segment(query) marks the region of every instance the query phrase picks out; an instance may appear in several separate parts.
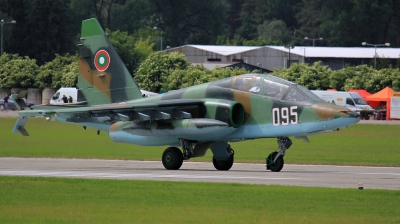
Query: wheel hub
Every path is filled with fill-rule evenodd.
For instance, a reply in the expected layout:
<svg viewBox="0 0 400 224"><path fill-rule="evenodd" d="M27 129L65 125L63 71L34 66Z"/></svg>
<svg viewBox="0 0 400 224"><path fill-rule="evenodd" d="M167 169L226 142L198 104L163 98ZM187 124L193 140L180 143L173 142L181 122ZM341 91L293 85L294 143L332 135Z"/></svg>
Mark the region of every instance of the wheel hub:
<svg viewBox="0 0 400 224"><path fill-rule="evenodd" d="M171 164L173 161L173 155L170 153L168 153L165 158L165 162L168 162L166 163Z"/></svg>

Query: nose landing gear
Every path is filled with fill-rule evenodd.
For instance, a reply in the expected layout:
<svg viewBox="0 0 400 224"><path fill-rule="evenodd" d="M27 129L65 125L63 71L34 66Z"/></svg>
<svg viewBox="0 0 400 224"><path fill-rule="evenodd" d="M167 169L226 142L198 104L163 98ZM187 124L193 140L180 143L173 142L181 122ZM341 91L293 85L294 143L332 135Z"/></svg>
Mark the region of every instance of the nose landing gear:
<svg viewBox="0 0 400 224"><path fill-rule="evenodd" d="M284 160L283 158L287 149L292 145L292 141L287 137L279 137L277 140L278 146L280 150L279 152L276 151L271 153L266 159L266 166L267 170L271 170L273 172L280 172L284 165Z"/></svg>

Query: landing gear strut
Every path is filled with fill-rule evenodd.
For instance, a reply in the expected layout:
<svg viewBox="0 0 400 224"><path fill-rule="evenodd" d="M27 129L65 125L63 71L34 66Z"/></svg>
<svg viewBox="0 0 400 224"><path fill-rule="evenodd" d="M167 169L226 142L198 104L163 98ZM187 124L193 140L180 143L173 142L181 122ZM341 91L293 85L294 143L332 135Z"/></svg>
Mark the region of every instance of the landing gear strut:
<svg viewBox="0 0 400 224"><path fill-rule="evenodd" d="M279 172L283 168L284 162L283 158L287 149L292 145L292 141L287 137L279 137L277 141L280 151L271 153L266 159L266 164L267 170L271 170L273 172Z"/></svg>

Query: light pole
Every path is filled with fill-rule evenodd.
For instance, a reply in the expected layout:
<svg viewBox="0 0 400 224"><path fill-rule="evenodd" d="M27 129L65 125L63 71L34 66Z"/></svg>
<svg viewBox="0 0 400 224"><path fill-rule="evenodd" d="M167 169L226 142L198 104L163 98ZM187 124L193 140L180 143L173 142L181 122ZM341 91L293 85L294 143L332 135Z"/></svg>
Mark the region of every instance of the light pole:
<svg viewBox="0 0 400 224"><path fill-rule="evenodd" d="M17 21L13 20L10 22L5 22L3 18L0 23L1 23L1 52L0 56L4 55L3 54L3 28L4 24L16 24L16 22Z"/></svg>
<svg viewBox="0 0 400 224"><path fill-rule="evenodd" d="M366 42L362 42L363 47L364 46L368 45L369 46L373 46L375 47L374 62L374 69L376 69L376 50L378 46L385 46L389 47L390 45L390 43L380 44L370 44Z"/></svg>
<svg viewBox="0 0 400 224"><path fill-rule="evenodd" d="M162 41L163 43L162 32L163 32L162 28L156 27L153 28L156 30L160 30L161 32L161 40L160 51L162 51Z"/></svg>
<svg viewBox="0 0 400 224"><path fill-rule="evenodd" d="M312 38L306 37L303 39L308 40L312 40L313 42L313 47L315 47L315 41L318 40L322 41L324 39L322 37L318 38Z"/></svg>
<svg viewBox="0 0 400 224"><path fill-rule="evenodd" d="M284 47L289 49L289 59L287 68L289 68L291 64L290 57L290 50L294 48L296 46L289 45L287 45Z"/></svg>

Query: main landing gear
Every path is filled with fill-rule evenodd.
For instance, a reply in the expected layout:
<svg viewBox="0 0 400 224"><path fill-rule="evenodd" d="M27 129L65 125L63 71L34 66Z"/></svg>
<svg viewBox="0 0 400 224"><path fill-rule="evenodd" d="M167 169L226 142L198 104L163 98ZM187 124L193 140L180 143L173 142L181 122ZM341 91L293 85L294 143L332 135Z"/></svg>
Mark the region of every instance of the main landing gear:
<svg viewBox="0 0 400 224"><path fill-rule="evenodd" d="M162 156L162 162L165 168L169 170L177 170L182 166L183 162L183 155L181 151L181 150L176 147L168 147L164 152Z"/></svg>
<svg viewBox="0 0 400 224"><path fill-rule="evenodd" d="M187 160L194 157L204 156L208 148L209 148L213 145L215 146L214 142L197 142L193 148L193 142L183 139L179 139L182 147L182 151L176 147L170 147L166 149L162 155L162 162L165 168L169 170L177 170L183 165L183 160ZM214 167L218 170L222 170L227 171L232 167L234 160L234 151L229 144L225 143L219 143L219 147L212 149L214 150L218 150L219 153L216 159L214 151L213 151L214 155L213 159L213 163Z"/></svg>
<svg viewBox="0 0 400 224"><path fill-rule="evenodd" d="M267 170L271 170L273 172L278 172L282 169L284 164L284 160L283 158L285 154L285 151L292 145L292 141L287 137L279 137L277 141L280 151L271 153L266 159L266 164Z"/></svg>

